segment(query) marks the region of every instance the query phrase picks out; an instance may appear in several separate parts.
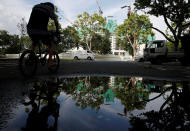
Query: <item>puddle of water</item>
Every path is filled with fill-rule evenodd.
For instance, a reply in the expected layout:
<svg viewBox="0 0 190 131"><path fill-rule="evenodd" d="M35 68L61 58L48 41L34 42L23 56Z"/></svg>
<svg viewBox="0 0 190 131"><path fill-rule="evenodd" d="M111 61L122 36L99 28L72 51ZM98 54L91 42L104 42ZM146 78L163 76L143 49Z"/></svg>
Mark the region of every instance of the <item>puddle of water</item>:
<svg viewBox="0 0 190 131"><path fill-rule="evenodd" d="M0 130L14 131L27 130L31 131L38 130L56 130L60 131L65 130L98 130L102 131L109 130L113 131L118 130L145 130L149 129L156 130L173 130L177 129L182 130L188 130L190 127L190 103L189 99L190 95L190 82L184 81L180 81L176 82L152 80L132 77L133 78L117 77L81 77L59 78L52 78L40 80L26 81L23 82L19 81L0 81Z"/></svg>

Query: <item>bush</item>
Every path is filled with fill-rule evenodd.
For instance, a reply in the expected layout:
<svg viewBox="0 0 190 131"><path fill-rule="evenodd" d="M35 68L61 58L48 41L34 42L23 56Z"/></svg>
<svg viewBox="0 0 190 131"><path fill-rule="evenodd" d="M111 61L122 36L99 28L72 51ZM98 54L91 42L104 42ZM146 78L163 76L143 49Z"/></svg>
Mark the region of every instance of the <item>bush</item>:
<svg viewBox="0 0 190 131"><path fill-rule="evenodd" d="M5 49L4 53L7 54L16 54L20 53L20 46L18 45L14 45L10 47L6 49Z"/></svg>

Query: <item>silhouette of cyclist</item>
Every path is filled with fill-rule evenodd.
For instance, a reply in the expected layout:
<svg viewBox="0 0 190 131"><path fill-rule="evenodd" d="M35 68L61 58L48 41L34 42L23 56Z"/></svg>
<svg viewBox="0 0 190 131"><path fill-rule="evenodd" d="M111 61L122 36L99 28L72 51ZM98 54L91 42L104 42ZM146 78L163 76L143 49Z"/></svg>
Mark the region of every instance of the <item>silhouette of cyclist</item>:
<svg viewBox="0 0 190 131"><path fill-rule="evenodd" d="M44 44L48 46L49 48L49 56L48 67L50 67L54 65L53 60L52 62L53 49L54 51L53 42L53 36L51 32L48 32L47 25L48 27L49 18L50 18L55 21L54 22L56 27L56 33L59 34L58 23L58 21L54 11L54 6L52 3L48 2L44 3L41 3L34 6L31 13L29 21L27 25L27 32L30 37L32 41L32 50L34 51L36 46L39 42L40 41Z"/></svg>

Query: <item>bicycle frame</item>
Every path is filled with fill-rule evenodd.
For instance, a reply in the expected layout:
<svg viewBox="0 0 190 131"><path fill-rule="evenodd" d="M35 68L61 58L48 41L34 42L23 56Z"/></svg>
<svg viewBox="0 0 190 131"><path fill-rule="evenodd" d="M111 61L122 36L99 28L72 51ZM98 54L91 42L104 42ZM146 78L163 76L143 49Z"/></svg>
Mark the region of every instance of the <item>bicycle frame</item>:
<svg viewBox="0 0 190 131"><path fill-rule="evenodd" d="M41 49L41 44L43 43L39 43L38 46L38 53L35 53L35 52L31 50L27 50L23 52L19 60L19 67L22 74L22 75L30 77L34 75L37 69L37 64L39 64L39 63L43 66L45 66L48 62L49 57L48 59L48 57L49 53L47 49L47 47L43 52ZM48 69L51 73L55 73L58 70L60 61L58 54L55 52L54 51L52 56L55 58L53 58L53 62L55 62L55 65L50 67L48 67Z"/></svg>
<svg viewBox="0 0 190 131"><path fill-rule="evenodd" d="M43 51L41 49L41 44L42 43L38 44L38 49L39 51L37 55L36 54L38 61L38 63L40 63L44 66L46 63L46 58L48 54L48 50L47 49ZM44 55L44 56L41 55L45 54Z"/></svg>

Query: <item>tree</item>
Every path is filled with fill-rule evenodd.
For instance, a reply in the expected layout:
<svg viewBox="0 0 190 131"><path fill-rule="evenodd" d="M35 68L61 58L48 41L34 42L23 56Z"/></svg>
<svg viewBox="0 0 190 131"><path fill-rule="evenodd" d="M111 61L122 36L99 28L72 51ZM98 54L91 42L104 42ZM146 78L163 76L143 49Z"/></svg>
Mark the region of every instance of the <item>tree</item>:
<svg viewBox="0 0 190 131"><path fill-rule="evenodd" d="M20 43L19 41L20 45L20 50L19 48L20 52L24 47L25 46L24 43L26 43L24 36L25 37L27 33L26 24L27 26L27 24L25 20L25 18L21 18L20 22L17 24L17 26L20 32Z"/></svg>
<svg viewBox="0 0 190 131"><path fill-rule="evenodd" d="M19 53L20 46L19 45L20 39L18 35L10 35L7 31L3 30L1 31L0 32L0 46L2 47L1 52L3 54L10 53L8 54L15 53Z"/></svg>
<svg viewBox="0 0 190 131"><path fill-rule="evenodd" d="M17 24L17 26L20 32L21 37L26 35L27 34L26 25L27 25L25 19L26 18L21 18L20 22Z"/></svg>
<svg viewBox="0 0 190 131"><path fill-rule="evenodd" d="M78 32L76 31L74 27L68 26L68 27L62 30L61 33L62 33L61 36L61 44L56 47L60 53L61 52L62 52L72 48L77 47L81 44Z"/></svg>
<svg viewBox="0 0 190 131"><path fill-rule="evenodd" d="M110 38L104 35L100 35L95 33L93 33L92 38L92 50L98 53L103 54L107 54L111 52L111 43L109 39Z"/></svg>
<svg viewBox="0 0 190 131"><path fill-rule="evenodd" d="M190 19L189 21L190 15L190 1L187 2L187 0L150 0L135 0L135 2L134 4L137 9L143 10L148 14L156 16L156 17L161 16L163 17L166 24L172 34L174 39L169 38L166 34L159 29L152 26L149 26L149 28L152 28L156 30L162 34L167 40L175 44L175 50L177 50L182 33L184 29L190 25Z"/></svg>
<svg viewBox="0 0 190 131"><path fill-rule="evenodd" d="M151 93L146 90L144 90L145 88L145 86L143 82L136 79L137 78L131 77L133 78L116 78L115 81L115 90L116 98L119 99L124 107L123 114L121 114L119 115L126 116L127 114L127 112L132 111L136 109L140 110L144 109L147 103L148 102L141 102L143 98L144 99L148 99L150 94Z"/></svg>
<svg viewBox="0 0 190 131"><path fill-rule="evenodd" d="M147 42L147 38L149 34L153 34L152 29L150 28L146 29L147 24L148 25L152 25L148 17L149 16L143 15L139 15L135 13L131 13L130 17L126 19L125 20L123 24L119 25L118 29L118 33L117 33L120 37L124 36L125 40L127 40L127 42L122 44L124 44L123 46L125 50L128 47L126 46L131 46L131 47L133 51L133 57L137 56L136 55L136 52L139 46L139 44ZM140 42L141 40L141 43Z"/></svg>
<svg viewBox="0 0 190 131"><path fill-rule="evenodd" d="M82 14L78 15L78 20L76 20L74 25L77 27L81 37L83 41L84 42L85 42L88 49L91 50L92 48L92 41L93 33L96 32L104 33L104 28L106 23L105 22L105 18L104 18L96 13L95 13L92 15L91 15L86 12L85 12Z"/></svg>
<svg viewBox="0 0 190 131"><path fill-rule="evenodd" d="M77 77L75 78L64 78L60 81L63 81L63 88L62 88L66 94L72 95L72 99L77 103L75 105L80 107L81 109L85 109L88 107L89 107L96 110L97 113L104 102L104 98L105 100L106 98L105 94L109 88L109 78L107 77Z"/></svg>
<svg viewBox="0 0 190 131"><path fill-rule="evenodd" d="M3 53L12 54L16 54L20 52L20 45L19 44L20 40L18 35L9 35L9 47L5 49L5 52Z"/></svg>
<svg viewBox="0 0 190 131"><path fill-rule="evenodd" d="M10 43L10 36L6 30L1 30L0 33L0 45L3 46L11 44Z"/></svg>
<svg viewBox="0 0 190 131"><path fill-rule="evenodd" d="M124 36L117 36L116 38L117 42L117 46L120 47L120 48L125 50L129 52L130 55L133 55L133 49L131 45L130 47L130 45L127 38Z"/></svg>
<svg viewBox="0 0 190 131"><path fill-rule="evenodd" d="M48 31L52 31L55 32L56 31L56 27L54 21L55 20L49 19L48 25L47 29L48 27ZM55 13L57 20L58 18L58 14L57 16L58 12L59 14L57 6L55 6ZM59 31L63 30L62 29L61 25L59 22L58 27Z"/></svg>

